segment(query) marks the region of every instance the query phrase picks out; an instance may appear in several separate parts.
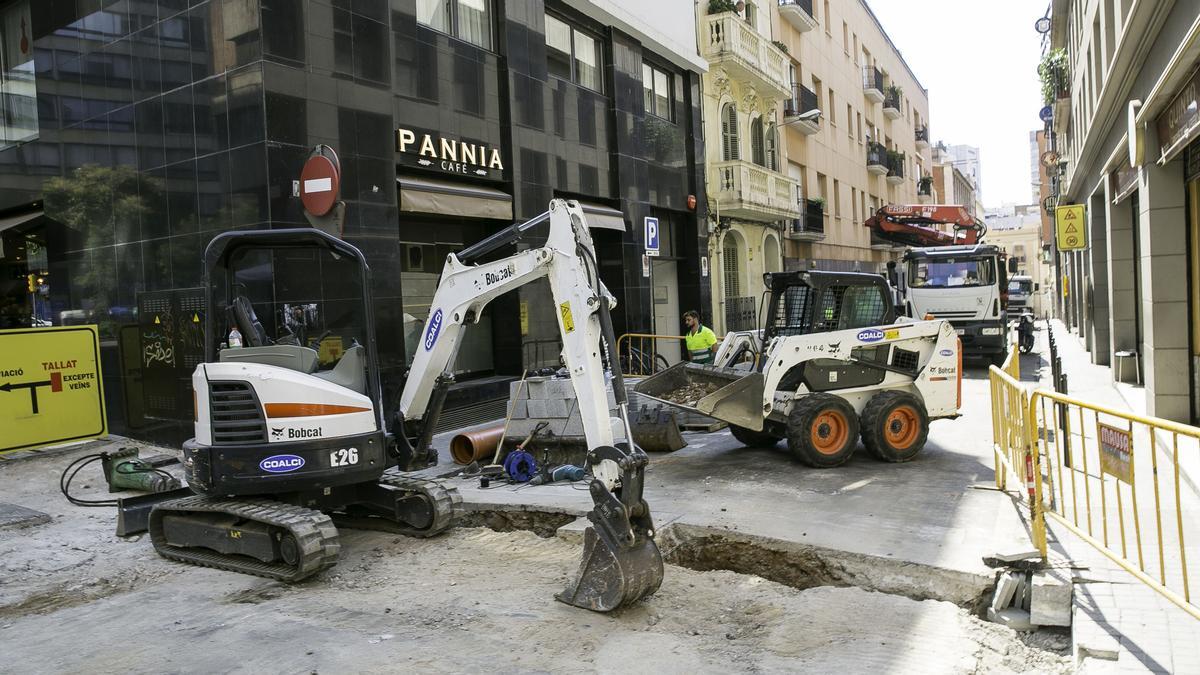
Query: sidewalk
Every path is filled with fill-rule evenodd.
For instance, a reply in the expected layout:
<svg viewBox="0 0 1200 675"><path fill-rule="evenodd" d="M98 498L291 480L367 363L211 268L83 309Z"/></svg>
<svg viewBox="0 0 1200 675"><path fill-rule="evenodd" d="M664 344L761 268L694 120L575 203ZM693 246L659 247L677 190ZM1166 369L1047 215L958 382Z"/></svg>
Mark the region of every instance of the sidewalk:
<svg viewBox="0 0 1200 675"><path fill-rule="evenodd" d="M1153 672L1176 673L1200 672L1200 622L1149 588L1051 518L1046 520L1052 560L1071 560L1076 584L1073 634L1077 662L1083 672ZM1072 396L1115 409L1144 415L1144 406L1131 405L1127 397L1137 401L1140 388L1124 394L1113 381L1110 368L1093 365L1079 340L1068 332L1060 321L1052 322ZM1194 485L1187 479L1182 484L1181 506L1186 523L1200 521ZM1039 376L1042 387L1050 388L1048 333L1044 327L1039 333ZM1154 518L1154 501L1144 498L1137 511L1144 525L1142 534L1149 542ZM1165 546L1163 560L1168 568L1179 569L1178 545ZM1188 541L1189 571L1197 569L1195 541ZM1160 471L1171 473L1164 454L1159 455ZM1138 482L1153 480L1153 472L1144 468ZM1158 565L1145 566L1150 576L1158 578ZM1113 546L1116 550L1115 525L1110 525ZM1023 359L1023 379L1032 379L1033 372L1026 373ZM1200 585L1200 575L1192 575L1193 586ZM1171 510L1173 523L1174 501L1162 504ZM1101 523L1097 520L1097 539ZM1131 546L1130 558L1136 560Z"/></svg>

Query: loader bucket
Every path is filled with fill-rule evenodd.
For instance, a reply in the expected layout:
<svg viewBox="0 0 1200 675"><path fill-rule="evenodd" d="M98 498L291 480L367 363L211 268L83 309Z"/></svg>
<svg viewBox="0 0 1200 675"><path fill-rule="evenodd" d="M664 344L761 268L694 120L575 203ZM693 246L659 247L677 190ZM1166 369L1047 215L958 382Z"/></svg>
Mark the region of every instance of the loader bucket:
<svg viewBox="0 0 1200 675"><path fill-rule="evenodd" d="M643 407L631 421L631 429L634 442L645 451L656 452L673 452L688 445L680 433L678 421L676 415L673 411L665 410L660 405L653 408Z"/></svg>
<svg viewBox="0 0 1200 675"><path fill-rule="evenodd" d="M673 406L696 411L731 424L754 430L763 430L763 401L764 379L761 373L684 362L637 382L633 390L642 395Z"/></svg>
<svg viewBox="0 0 1200 675"><path fill-rule="evenodd" d="M556 595L556 599L567 604L599 612L606 612L629 605L658 590L663 578L664 570L662 556L654 540L645 534L637 533L630 544L621 543L604 528L588 527L584 533L584 553L578 573L565 590Z"/></svg>

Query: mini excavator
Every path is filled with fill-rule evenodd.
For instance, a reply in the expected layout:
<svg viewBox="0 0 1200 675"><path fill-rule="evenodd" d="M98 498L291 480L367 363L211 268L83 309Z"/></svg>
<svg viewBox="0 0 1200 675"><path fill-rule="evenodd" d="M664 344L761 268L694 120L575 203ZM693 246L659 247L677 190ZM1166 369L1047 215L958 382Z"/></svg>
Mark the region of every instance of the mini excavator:
<svg viewBox="0 0 1200 675"><path fill-rule="evenodd" d="M563 344L562 357L576 393L589 450L591 510L579 572L557 599L575 606L603 612L632 603L658 590L664 568L643 488L646 455L631 440L625 389L613 350L616 343L610 313L616 303L600 281L593 243L584 213L577 202L555 199L544 214L507 228L459 252L448 254L395 412L389 416L384 409L369 269L363 254L351 244L314 228L234 231L215 236L205 251L205 358L192 375L195 404L195 437L185 442L183 465L192 495L155 504L148 527L156 551L170 559L294 583L335 565L340 549L338 526L390 531L418 537L432 536L452 526L461 501L455 489L408 473L437 463L431 439L453 375L453 365L467 325L478 323L485 305L500 295L541 278L548 279ZM316 313L316 303L277 305L307 293L320 296L325 318L357 312L331 344L329 329L313 341L303 329L271 339L250 298L272 303L264 322L297 326ZM611 417L606 395L606 372L610 373L619 416ZM502 248L526 242L529 248L501 258Z"/></svg>

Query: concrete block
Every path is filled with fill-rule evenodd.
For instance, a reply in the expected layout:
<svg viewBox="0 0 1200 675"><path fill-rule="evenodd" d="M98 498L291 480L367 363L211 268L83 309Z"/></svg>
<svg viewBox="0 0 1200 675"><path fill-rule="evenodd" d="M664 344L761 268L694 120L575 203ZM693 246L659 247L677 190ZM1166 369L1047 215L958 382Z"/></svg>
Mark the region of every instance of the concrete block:
<svg viewBox="0 0 1200 675"><path fill-rule="evenodd" d="M510 383L510 387L509 400L525 400L529 398L529 381L522 382L517 380Z"/></svg>
<svg viewBox="0 0 1200 675"><path fill-rule="evenodd" d="M45 513L14 504L0 502L0 528L10 527L19 528L44 524L51 521L51 517Z"/></svg>
<svg viewBox="0 0 1200 675"><path fill-rule="evenodd" d="M1032 588L1033 587L1031 574L1026 574L1024 583L1022 585L1022 595L1020 604L1020 608L1030 612L1031 608Z"/></svg>
<svg viewBox="0 0 1200 675"><path fill-rule="evenodd" d="M566 420L563 435L568 436L584 436L584 428L580 414L574 414Z"/></svg>
<svg viewBox="0 0 1200 675"><path fill-rule="evenodd" d="M1018 631L1031 631L1037 628L1036 624L1031 622L1029 612L1015 608L1010 608L999 610L988 608L988 620Z"/></svg>
<svg viewBox="0 0 1200 675"><path fill-rule="evenodd" d="M1010 607L1019 585L1019 581L1016 573L1009 572L1002 574L997 584L996 590L991 605L991 609L999 611Z"/></svg>
<svg viewBox="0 0 1200 675"><path fill-rule="evenodd" d="M509 400L507 412L509 417L512 419L522 419L528 417L528 399L522 399L518 400Z"/></svg>
<svg viewBox="0 0 1200 675"><path fill-rule="evenodd" d="M542 399L546 398L544 391L545 383L551 378L545 377L532 377L526 379L526 385L528 393L528 398L533 399Z"/></svg>
<svg viewBox="0 0 1200 675"><path fill-rule="evenodd" d="M1070 579L1056 572L1051 571L1033 573L1030 612L1032 622L1038 625L1071 626L1073 591L1073 584Z"/></svg>
<svg viewBox="0 0 1200 675"><path fill-rule="evenodd" d="M528 417L536 419L566 419L570 411L567 401L559 399L530 399L527 403L527 409Z"/></svg>
<svg viewBox="0 0 1200 675"><path fill-rule="evenodd" d="M574 399L576 396L572 382L569 378L554 378L545 380L542 386L542 398L554 400L559 399Z"/></svg>

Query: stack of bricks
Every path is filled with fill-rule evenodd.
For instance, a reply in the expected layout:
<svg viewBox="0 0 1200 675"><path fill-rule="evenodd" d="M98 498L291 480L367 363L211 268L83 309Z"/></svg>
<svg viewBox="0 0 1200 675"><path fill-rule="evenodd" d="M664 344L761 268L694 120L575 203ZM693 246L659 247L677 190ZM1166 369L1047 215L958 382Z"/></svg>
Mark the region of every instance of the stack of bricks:
<svg viewBox="0 0 1200 675"><path fill-rule="evenodd" d="M576 394L569 378L543 377L529 377L523 384L519 381L511 382L509 402L510 419L506 436L505 446L509 447L524 440L540 422L546 422L548 426L538 435L535 445L553 444L586 446L586 442ZM609 417L618 417L615 399L610 385L606 389ZM623 440L624 434L620 425L614 425L615 440Z"/></svg>

